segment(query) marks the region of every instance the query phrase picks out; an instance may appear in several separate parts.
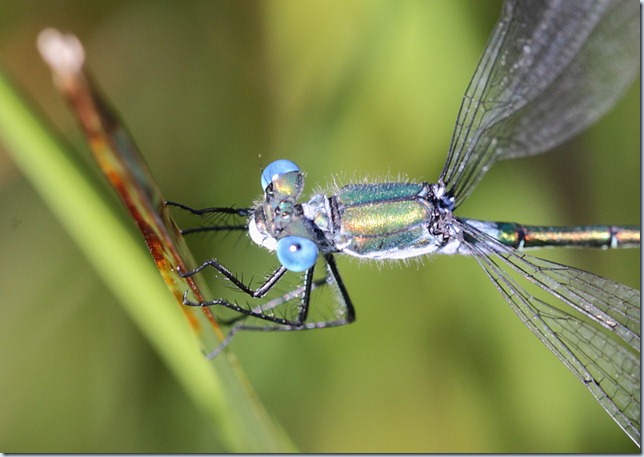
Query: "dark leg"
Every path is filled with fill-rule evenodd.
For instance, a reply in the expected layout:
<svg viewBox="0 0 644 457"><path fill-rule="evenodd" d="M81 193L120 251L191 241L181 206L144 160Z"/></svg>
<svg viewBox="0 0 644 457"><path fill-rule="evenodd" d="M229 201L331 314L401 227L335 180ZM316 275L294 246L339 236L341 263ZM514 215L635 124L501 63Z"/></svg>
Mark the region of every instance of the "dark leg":
<svg viewBox="0 0 644 457"><path fill-rule="evenodd" d="M221 264L215 259L211 259L206 261L200 266L193 270L185 273L179 272L180 276L185 277L189 277L198 273L208 266L212 267L218 271L234 284L240 290L254 298L260 298L264 296L287 271L286 267L281 266L276 269L266 280L260 287L254 290L247 286L241 281L229 270Z"/></svg>
<svg viewBox="0 0 644 457"><path fill-rule="evenodd" d="M180 203L169 201L165 201L165 205L176 207L195 215L202 216L213 215L225 215L235 217L240 217L244 218L243 223L221 224L221 220L210 226L190 228L181 230L182 235L186 235L203 232L222 231L243 231L247 230L247 219L252 213L252 208L215 207L200 209L194 209Z"/></svg>
<svg viewBox="0 0 644 457"><path fill-rule="evenodd" d="M272 322L276 324L290 326L301 326L308 312L314 267L307 271L304 288L304 292L296 320L292 320L276 317L265 312L273 309L293 298L293 293L288 293L276 300L267 303L255 308L246 308L242 307L237 304L224 299L217 299L209 301L199 302L191 302L188 298L189 291L184 292L183 304L189 306L224 306L243 315L257 318ZM238 279L227 269L213 259L206 262L198 268L181 276L191 276L197 273L207 266L211 266L219 271L231 281L238 289L254 298L261 298L281 279L286 272L286 268L282 266L275 270L258 289L252 290Z"/></svg>
<svg viewBox="0 0 644 457"><path fill-rule="evenodd" d="M325 278L313 280L313 272L309 270L306 276L304 285L288 293L277 299L257 307L252 310L239 311L245 315L229 321L233 325L226 337L218 347L206 356L211 359L221 353L230 342L235 334L242 330L265 331L296 331L335 327L346 325L355 321L355 311L336 265L334 258L331 254L325 254L327 270ZM329 285L329 279L333 280L337 285L340 295L340 299L345 310L345 316L337 320L314 322L306 322L309 308L311 291L316 288ZM265 314L266 311L277 307L303 292L303 294L297 319L293 321L281 320ZM250 325L245 322L247 316L259 317L274 324L264 326Z"/></svg>
<svg viewBox="0 0 644 457"><path fill-rule="evenodd" d="M205 214L216 213L229 214L236 215L242 217L246 217L250 216L252 212L252 208L243 208L221 207L215 207L200 209L194 209L180 203L171 201L165 201L166 206L174 206L189 212L193 214L201 216Z"/></svg>

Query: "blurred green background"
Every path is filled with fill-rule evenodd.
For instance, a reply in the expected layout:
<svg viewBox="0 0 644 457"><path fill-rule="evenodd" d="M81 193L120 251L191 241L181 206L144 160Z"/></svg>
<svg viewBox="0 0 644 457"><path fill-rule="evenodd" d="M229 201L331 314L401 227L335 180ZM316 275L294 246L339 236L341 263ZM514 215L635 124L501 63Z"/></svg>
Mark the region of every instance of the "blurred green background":
<svg viewBox="0 0 644 457"><path fill-rule="evenodd" d="M259 168L278 157L293 160L307 173L307 192L360 179L404 176L412 180L434 180L441 171L460 100L501 8L496 1L163 1L4 1L0 5L0 64L92 167L86 145L35 50L35 38L46 25L77 34L86 47L89 68L131 131L166 197L196 207L251 204L260 194ZM338 262L358 313L358 323L341 329L287 334L245 333L231 344L264 404L304 452L631 452L637 449L567 369L519 321L473 259L438 257L405 264L385 265L342 259ZM0 146L0 250L3 259L0 280L0 449L6 452L224 452L207 424L70 239ZM460 211L461 215L536 224L638 224L640 219L640 86L636 83L611 113L586 132L550 155L497 164ZM639 288L639 250L612 252L548 252L543 255ZM233 252L252 261L258 251L232 246ZM95 183L115 202L98 172Z"/></svg>

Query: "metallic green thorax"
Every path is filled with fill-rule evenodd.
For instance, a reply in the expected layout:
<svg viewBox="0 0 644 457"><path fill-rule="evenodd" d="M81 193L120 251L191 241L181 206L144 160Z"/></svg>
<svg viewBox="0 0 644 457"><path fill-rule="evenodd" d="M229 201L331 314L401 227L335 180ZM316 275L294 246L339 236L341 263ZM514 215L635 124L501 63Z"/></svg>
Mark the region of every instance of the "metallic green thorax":
<svg viewBox="0 0 644 457"><path fill-rule="evenodd" d="M344 250L351 251L354 255L378 258L379 254L398 257L395 253L426 249L430 245L436 246L440 244L430 233L428 229L434 217L434 208L427 197L430 193L429 185L425 183L382 183L351 185L341 188L335 197L339 226L336 233L338 243L342 245Z"/></svg>

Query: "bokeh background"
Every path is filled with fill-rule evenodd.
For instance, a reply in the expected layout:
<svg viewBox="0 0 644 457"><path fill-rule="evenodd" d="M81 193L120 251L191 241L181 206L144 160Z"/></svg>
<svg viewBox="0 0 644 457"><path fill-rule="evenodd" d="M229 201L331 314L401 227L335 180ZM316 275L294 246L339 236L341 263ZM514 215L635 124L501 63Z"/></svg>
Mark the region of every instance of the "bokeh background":
<svg viewBox="0 0 644 457"><path fill-rule="evenodd" d="M62 1L4 0L0 6L0 65L89 164L87 147L36 52L34 39L46 25L76 33L85 45L91 71L132 132L166 197L197 207L251 204L259 195L259 168L278 157L293 160L307 173L307 192L327 186L334 178L342 184L366 177L404 176L413 180L435 180L442 168L460 100L501 8L497 1L151 1ZM522 325L473 259L438 257L408 264L383 265L339 259L340 269L358 312L358 323L341 329L289 334L242 334L231 345L262 401L303 452L629 452L637 449L574 376ZM0 320L0 449L6 452L225 452L205 419L183 391L0 145L0 255L2 259ZM535 224L640 223L640 86L636 83L612 112L585 133L547 155L496 165L461 210L460 215ZM639 250L612 252L548 252L543 255L639 288ZM263 252L234 243L223 255L243 256L250 263ZM98 173L95 182L115 202Z"/></svg>

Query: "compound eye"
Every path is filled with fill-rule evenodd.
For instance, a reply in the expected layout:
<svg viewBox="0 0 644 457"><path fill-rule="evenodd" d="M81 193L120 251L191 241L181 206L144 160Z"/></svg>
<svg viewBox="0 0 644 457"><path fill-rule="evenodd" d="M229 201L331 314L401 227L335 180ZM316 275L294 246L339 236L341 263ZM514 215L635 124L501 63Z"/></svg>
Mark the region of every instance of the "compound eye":
<svg viewBox="0 0 644 457"><path fill-rule="evenodd" d="M261 181L262 189L265 191L269 184L280 177L287 173L296 171L296 173L300 171L299 167L294 163L288 160L280 159L269 164L263 171L261 175Z"/></svg>
<svg viewBox="0 0 644 457"><path fill-rule="evenodd" d="M277 243L277 257L281 264L289 270L295 272L302 272L307 270L315 264L319 252L316 244L311 240L298 236L291 235L280 239Z"/></svg>

